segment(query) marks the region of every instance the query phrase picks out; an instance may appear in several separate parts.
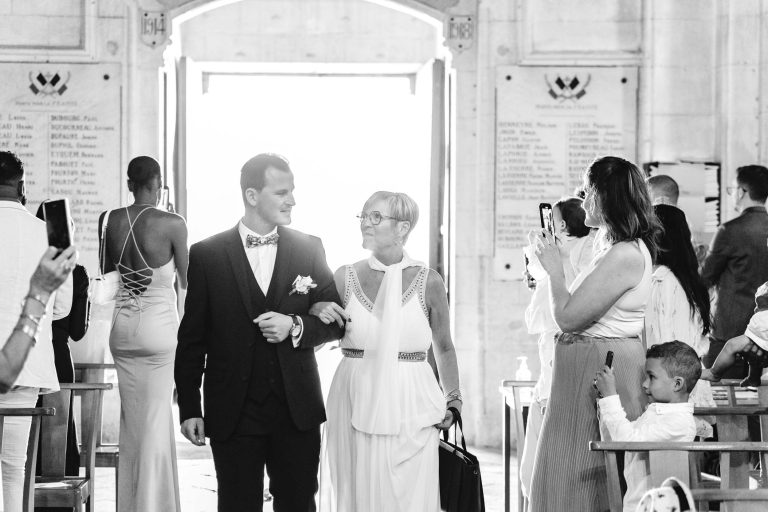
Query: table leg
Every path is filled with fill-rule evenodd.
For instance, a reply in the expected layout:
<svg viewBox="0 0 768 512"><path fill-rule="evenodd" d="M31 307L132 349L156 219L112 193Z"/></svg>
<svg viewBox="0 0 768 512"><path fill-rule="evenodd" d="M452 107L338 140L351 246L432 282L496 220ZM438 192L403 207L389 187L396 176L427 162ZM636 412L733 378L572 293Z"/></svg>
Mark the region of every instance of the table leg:
<svg viewBox="0 0 768 512"><path fill-rule="evenodd" d="M504 431L503 440L504 481L504 512L510 512L511 462L511 409L507 403L506 398L502 398L503 404L503 427Z"/></svg>

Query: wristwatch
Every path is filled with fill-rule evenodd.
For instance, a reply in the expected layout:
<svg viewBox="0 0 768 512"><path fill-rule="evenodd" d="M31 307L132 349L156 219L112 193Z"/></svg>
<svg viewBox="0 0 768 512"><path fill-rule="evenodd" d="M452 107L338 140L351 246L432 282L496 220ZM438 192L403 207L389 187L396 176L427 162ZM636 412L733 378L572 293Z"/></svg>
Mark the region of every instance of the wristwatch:
<svg viewBox="0 0 768 512"><path fill-rule="evenodd" d="M302 329L302 326L299 319L297 315L293 314L290 314L293 324L289 332L291 337L294 338L298 337L301 333Z"/></svg>

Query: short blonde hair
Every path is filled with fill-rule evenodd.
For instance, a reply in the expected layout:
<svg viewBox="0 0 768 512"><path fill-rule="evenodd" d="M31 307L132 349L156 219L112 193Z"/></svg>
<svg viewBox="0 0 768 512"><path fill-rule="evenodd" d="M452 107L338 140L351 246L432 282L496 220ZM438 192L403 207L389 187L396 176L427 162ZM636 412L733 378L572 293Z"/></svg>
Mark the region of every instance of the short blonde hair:
<svg viewBox="0 0 768 512"><path fill-rule="evenodd" d="M399 221L406 221L410 223L410 227L408 232L405 236L403 242L405 242L417 223L419 216L419 209L417 204L411 197L404 193L385 191L377 191L371 195L364 205L364 211L368 210L369 206L375 202L382 200L386 202L389 208L389 215Z"/></svg>

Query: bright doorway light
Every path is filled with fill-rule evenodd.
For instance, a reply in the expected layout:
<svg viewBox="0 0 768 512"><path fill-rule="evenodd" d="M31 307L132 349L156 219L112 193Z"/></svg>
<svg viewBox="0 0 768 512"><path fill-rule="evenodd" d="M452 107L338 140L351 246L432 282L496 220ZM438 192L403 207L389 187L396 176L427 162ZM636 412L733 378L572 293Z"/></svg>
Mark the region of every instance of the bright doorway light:
<svg viewBox="0 0 768 512"><path fill-rule="evenodd" d="M430 140L431 98L420 98L413 93L412 78L405 76L332 76L208 74L206 89L195 114L198 145L190 149L187 172L188 220L191 243L234 226L243 214L239 185L239 170L247 159L261 152L280 153L289 159L295 175L297 205L294 209L292 228L322 237L326 250L331 270L369 256L362 248L357 214L370 194L379 189L408 193L420 206L420 219L408 243L409 255L428 263L429 218Z"/></svg>

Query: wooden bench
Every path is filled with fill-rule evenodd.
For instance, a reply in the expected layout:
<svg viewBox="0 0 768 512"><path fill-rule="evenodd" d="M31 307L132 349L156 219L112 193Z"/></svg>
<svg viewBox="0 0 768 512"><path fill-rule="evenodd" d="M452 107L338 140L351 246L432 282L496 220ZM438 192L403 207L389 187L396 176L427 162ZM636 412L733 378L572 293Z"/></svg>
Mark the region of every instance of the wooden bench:
<svg viewBox="0 0 768 512"><path fill-rule="evenodd" d="M690 481L690 470L693 465L691 454L698 452L719 452L721 456L721 485L720 489L706 488L694 488L690 490L697 503L707 509L709 502L721 502L724 506L721 510L729 512L764 511L768 502L768 489L763 488L759 489L738 488L732 476L730 458L746 452L768 453L768 443L756 442L622 442L604 442L592 441L589 445L591 451L602 451L605 458L610 512L621 512L623 507L620 486L620 478L617 461L617 453L645 451L649 452L649 459L651 471L651 486L657 486L666 478L674 476L688 485ZM688 467L669 462L677 459L664 457L671 452L688 452Z"/></svg>
<svg viewBox="0 0 768 512"><path fill-rule="evenodd" d="M112 388L112 384L98 383L61 383L59 392L43 395L43 407L54 407L58 413L54 416L44 418L42 423L41 450L41 475L34 479L34 499L37 507L63 507L74 508L79 511L83 510L92 511L95 498L95 453L96 439L98 431L95 427L97 418L100 414L103 392ZM82 455L86 459L85 476L65 476L66 448L69 414L71 404L75 393L82 397L81 431L83 432Z"/></svg>

